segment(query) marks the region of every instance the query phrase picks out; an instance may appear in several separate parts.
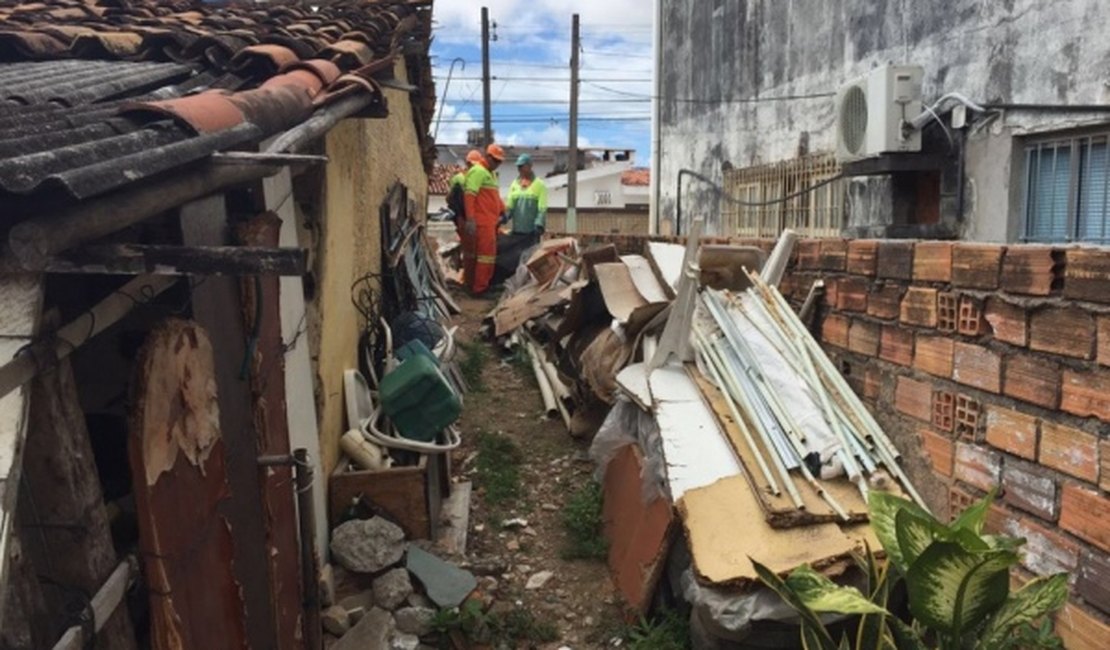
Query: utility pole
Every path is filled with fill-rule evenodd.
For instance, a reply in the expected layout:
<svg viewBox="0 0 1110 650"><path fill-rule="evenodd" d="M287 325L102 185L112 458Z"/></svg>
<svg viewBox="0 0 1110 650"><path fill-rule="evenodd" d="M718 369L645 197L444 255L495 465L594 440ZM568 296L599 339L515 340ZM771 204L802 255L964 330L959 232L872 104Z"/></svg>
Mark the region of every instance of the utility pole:
<svg viewBox="0 0 1110 650"><path fill-rule="evenodd" d="M578 137L579 54L580 46L579 21L579 15L575 13L572 17L572 38L570 104L569 132L568 172L566 228L569 233L577 233L577 217L576 213L577 195Z"/></svg>
<svg viewBox="0 0 1110 650"><path fill-rule="evenodd" d="M489 44L490 46L490 30L489 11L487 7L482 7L481 11L482 47L482 73L483 95L483 139L485 147L493 142L493 134L491 124L491 89Z"/></svg>

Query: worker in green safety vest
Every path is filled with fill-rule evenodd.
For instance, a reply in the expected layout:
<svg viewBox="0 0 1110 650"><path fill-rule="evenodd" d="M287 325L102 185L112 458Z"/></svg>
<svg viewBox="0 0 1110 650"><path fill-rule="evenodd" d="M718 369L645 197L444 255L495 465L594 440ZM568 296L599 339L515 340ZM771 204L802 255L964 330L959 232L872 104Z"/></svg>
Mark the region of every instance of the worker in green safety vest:
<svg viewBox="0 0 1110 650"><path fill-rule="evenodd" d="M518 178L513 181L508 194L505 220L510 221L513 235L528 235L537 242L544 232L546 223L547 201L547 189L542 179L536 178L533 169L531 156L525 152L517 158Z"/></svg>

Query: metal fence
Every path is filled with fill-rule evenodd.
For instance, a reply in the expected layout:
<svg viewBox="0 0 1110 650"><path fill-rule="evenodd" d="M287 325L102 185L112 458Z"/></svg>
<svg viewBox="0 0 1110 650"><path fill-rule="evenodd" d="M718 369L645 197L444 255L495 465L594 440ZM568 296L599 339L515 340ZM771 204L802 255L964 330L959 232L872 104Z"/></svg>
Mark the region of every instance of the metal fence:
<svg viewBox="0 0 1110 650"><path fill-rule="evenodd" d="M761 237L777 237L786 227L810 237L838 236L845 224L845 185L843 179L784 202L758 206L747 206L721 199L721 234L728 236ZM833 154L815 154L767 165L727 170L724 174L724 190L732 197L750 203L766 202L801 191L814 184L839 174L841 170Z"/></svg>

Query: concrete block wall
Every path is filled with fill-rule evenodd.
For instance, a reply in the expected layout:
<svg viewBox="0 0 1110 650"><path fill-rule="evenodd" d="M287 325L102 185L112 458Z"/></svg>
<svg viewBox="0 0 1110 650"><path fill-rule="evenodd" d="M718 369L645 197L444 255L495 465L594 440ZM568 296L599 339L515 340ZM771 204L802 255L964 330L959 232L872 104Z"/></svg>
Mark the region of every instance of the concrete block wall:
<svg viewBox="0 0 1110 650"><path fill-rule="evenodd" d="M821 278L828 286L815 329L828 352L902 449L912 477L921 485L935 512L953 516L992 487L1001 489L988 523L989 530L1028 539L1017 581L1061 571L1070 572L1072 598L1056 624L1069 649L1102 649L1110 638L1110 415L1110 250L1035 246L984 245L953 242L830 239L801 241L781 289L792 301L801 302L814 281Z"/></svg>

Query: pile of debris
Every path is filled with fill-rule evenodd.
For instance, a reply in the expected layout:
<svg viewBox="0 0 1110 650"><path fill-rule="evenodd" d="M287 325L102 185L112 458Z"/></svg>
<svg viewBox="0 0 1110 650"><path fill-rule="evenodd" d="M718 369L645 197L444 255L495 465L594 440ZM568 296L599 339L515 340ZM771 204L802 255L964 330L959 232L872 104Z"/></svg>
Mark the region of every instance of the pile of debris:
<svg viewBox="0 0 1110 650"><path fill-rule="evenodd" d="M422 639L435 643L433 624L438 610L459 607L477 587L475 576L406 541L404 531L397 525L380 516L362 520L356 519L345 522L335 529L330 546L333 557L342 569L336 570L341 574L325 592L325 608L322 619L325 630L340 640L331 646L334 650L415 650L422 647Z"/></svg>
<svg viewBox="0 0 1110 650"><path fill-rule="evenodd" d="M489 332L506 348L527 351L551 417L563 417L572 436L593 436L590 451L603 486L610 566L616 585L632 609L647 611L663 574L692 606L695 633L709 638L740 640L760 621L790 621L793 613L759 583L752 558L783 574L805 563L839 579L850 579L850 554L880 547L867 522L867 500L870 490L892 491L922 502L900 466L900 454L776 288L796 238L787 232L768 258L761 248L700 244L696 229L685 245L648 241L641 254L620 255L612 244L580 251L575 239L546 240L522 265L506 296L489 316Z"/></svg>

